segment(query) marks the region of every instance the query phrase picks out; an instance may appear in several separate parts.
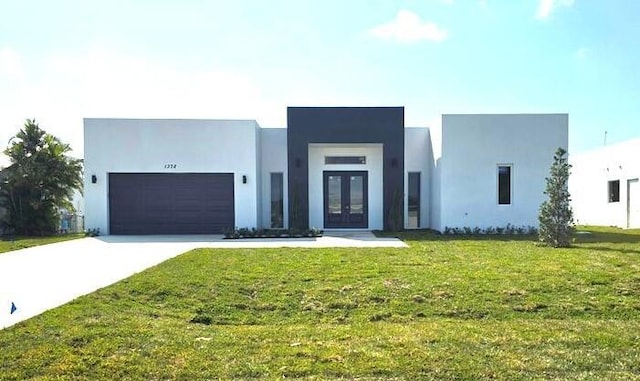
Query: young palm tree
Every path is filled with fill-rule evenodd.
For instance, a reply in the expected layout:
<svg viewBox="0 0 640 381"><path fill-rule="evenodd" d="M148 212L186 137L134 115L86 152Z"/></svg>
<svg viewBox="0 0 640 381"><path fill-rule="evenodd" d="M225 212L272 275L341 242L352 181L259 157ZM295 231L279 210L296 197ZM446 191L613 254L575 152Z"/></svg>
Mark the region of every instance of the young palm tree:
<svg viewBox="0 0 640 381"><path fill-rule="evenodd" d="M69 157L70 146L42 130L35 120L27 120L24 126L11 140L10 146L3 152L10 158L11 166L6 169L8 175L0 185L0 202L6 209L5 224L20 235L37 235L52 234L57 231L60 217L59 212L61 208L73 211L72 199L74 191L82 189L82 169L81 160Z"/></svg>

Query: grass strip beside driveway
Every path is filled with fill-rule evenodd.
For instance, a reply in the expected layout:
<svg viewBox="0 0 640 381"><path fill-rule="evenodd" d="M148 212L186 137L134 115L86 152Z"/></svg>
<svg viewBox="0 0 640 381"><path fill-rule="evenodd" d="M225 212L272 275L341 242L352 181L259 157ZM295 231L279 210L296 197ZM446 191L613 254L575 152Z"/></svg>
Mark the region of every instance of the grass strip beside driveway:
<svg viewBox="0 0 640 381"><path fill-rule="evenodd" d="M4 237L0 242L0 254L7 252L31 247L66 241L85 237L84 233L78 233L76 234L66 234L53 236L39 237L16 237L12 239L8 237Z"/></svg>

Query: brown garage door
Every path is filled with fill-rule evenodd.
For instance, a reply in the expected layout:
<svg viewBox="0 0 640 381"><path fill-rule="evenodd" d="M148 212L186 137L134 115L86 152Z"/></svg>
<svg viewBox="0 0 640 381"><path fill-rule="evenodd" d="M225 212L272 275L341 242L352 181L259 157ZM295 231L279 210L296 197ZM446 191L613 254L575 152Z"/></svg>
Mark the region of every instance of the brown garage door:
<svg viewBox="0 0 640 381"><path fill-rule="evenodd" d="M234 228L234 178L232 173L110 173L109 177L109 196L110 234L206 234L221 233L225 228Z"/></svg>

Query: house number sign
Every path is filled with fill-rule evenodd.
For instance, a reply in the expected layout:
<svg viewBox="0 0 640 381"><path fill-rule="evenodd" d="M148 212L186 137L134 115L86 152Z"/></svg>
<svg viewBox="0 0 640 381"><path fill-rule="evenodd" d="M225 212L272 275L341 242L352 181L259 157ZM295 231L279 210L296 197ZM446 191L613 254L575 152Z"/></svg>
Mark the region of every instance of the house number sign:
<svg viewBox="0 0 640 381"><path fill-rule="evenodd" d="M172 163L168 163L164 165L164 168L167 169L173 169L177 168L177 164Z"/></svg>

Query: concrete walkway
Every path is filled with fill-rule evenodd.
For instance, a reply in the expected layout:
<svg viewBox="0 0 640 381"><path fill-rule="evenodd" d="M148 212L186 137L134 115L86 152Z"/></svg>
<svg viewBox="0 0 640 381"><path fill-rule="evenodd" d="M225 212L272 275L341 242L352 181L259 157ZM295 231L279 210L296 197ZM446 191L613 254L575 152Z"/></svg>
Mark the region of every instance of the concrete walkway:
<svg viewBox="0 0 640 381"><path fill-rule="evenodd" d="M10 326L125 278L192 249L201 247L216 248L339 247L407 247L402 241L394 238L376 238L370 231L353 232L326 232L325 236L316 238L224 240L221 235L193 236L110 236L81 239L46 245L0 254L0 329ZM18 308L11 314L12 302Z"/></svg>

